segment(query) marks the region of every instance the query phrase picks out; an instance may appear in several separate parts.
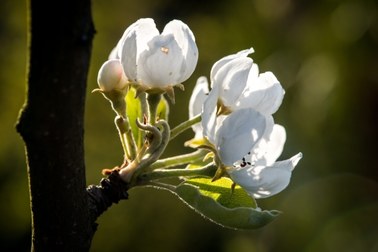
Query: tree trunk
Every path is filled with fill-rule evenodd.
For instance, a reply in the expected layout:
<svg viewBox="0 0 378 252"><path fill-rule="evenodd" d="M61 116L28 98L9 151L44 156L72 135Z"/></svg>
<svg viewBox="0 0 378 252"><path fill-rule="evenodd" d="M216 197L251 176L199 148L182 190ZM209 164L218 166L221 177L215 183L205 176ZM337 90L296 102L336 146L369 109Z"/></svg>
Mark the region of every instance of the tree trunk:
<svg viewBox="0 0 378 252"><path fill-rule="evenodd" d="M32 217L32 251L88 251L94 231L93 220L89 218L88 197L86 189L83 139L83 124L86 86L94 28L91 15L91 5L90 0L67 0L47 1L29 0L29 43L30 47L27 100L20 116L17 128L25 143L26 147Z"/></svg>

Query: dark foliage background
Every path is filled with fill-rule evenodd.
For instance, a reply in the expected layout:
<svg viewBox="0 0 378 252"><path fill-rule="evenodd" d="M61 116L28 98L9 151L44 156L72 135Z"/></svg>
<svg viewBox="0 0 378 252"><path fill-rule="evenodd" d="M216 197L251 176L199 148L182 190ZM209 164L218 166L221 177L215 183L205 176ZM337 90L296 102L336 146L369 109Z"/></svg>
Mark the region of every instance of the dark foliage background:
<svg viewBox="0 0 378 252"><path fill-rule="evenodd" d="M170 123L176 125L187 118L187 106L190 94L197 77L209 74L212 64L221 57L252 46L256 52L253 57L263 71L273 71L287 91L284 102L275 116L276 122L286 126L288 139L282 158L286 158L300 151L304 152L304 158L294 172L290 186L279 195L258 202L262 208L283 210L284 214L266 227L255 231L235 231L224 229L202 218L169 193L150 189L135 189L130 192L130 199L114 206L99 219L99 228L94 238L92 251L218 251L227 252L262 251L378 251L378 160L377 156L378 128L378 37L377 2L370 0L328 0L312 1L282 0L221 0L197 1L149 0L130 1L113 0L103 1L93 0L93 12L97 33L95 38L87 95L85 126L87 177L88 184L97 183L101 178L100 169L113 167L121 162L122 154L113 122L114 116L107 102L99 95L90 93L96 86L97 71L119 39L126 27L141 17L153 17L161 30L169 20L176 18L185 21L195 34L200 53L199 63L194 75L185 83L186 92L177 91L176 103L171 109ZM30 217L27 180L23 144L13 128L25 95L27 51L27 18L25 1L2 0L0 4L0 198L0 251L28 251L30 247ZM191 151L180 144L191 137L192 133L188 132L175 140L169 147L167 156Z"/></svg>

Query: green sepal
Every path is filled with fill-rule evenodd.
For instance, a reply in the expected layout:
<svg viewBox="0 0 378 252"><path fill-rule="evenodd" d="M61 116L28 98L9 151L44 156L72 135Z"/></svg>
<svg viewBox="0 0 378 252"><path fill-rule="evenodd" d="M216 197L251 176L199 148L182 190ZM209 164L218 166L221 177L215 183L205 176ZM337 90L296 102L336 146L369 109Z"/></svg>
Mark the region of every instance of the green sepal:
<svg viewBox="0 0 378 252"><path fill-rule="evenodd" d="M198 179L192 179L188 180L171 190L169 190L175 194L191 208L204 217L221 226L233 229L237 229L248 230L262 227L274 220L280 213L279 211L275 210L267 211L258 209L254 200L241 188L237 186L233 192L231 189L232 181L226 178L221 178L215 182L211 182L211 179L200 178Z"/></svg>
<svg viewBox="0 0 378 252"><path fill-rule="evenodd" d="M200 148L210 146L208 147L212 146L210 142L205 138L194 138L185 142L184 145L185 147L196 148Z"/></svg>
<svg viewBox="0 0 378 252"><path fill-rule="evenodd" d="M157 108L157 117L158 119L168 121L169 111L169 106L168 102L165 97L162 96Z"/></svg>
<svg viewBox="0 0 378 252"><path fill-rule="evenodd" d="M122 117L125 117L126 111L126 104L124 100L128 90L128 86L127 86L123 89L114 89L110 91L105 91L99 88L92 90L92 93L101 93L104 97L106 99L111 103L112 108L117 114L118 115Z"/></svg>

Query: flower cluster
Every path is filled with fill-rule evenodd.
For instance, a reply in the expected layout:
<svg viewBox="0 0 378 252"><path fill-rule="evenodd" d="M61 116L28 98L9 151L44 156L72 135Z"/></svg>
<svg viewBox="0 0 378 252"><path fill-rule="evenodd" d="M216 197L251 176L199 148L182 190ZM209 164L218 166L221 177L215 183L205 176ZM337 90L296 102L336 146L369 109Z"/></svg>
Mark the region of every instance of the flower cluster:
<svg viewBox="0 0 378 252"><path fill-rule="evenodd" d="M189 103L189 120L171 130L167 117L160 116L170 110L162 94L167 94L169 98L174 98L173 87L182 85L193 73L198 59L198 51L193 33L186 24L178 20L173 20L166 25L162 33L159 33L153 20L149 18L139 20L127 28L117 45L110 54L109 58L100 69L98 75L99 90L111 103L113 109L117 114L115 121L124 151L124 159L122 165L117 168L121 177L130 187L149 184L154 180L172 176L187 178L195 176L206 176L214 181L223 177L229 177L234 183L239 185L254 198L268 197L282 191L289 183L292 171L302 157L300 153L287 160L276 162L277 158L281 155L286 138L285 128L275 123L272 116L282 103L285 91L272 72L259 73L258 67L248 55L254 52L252 48L222 58L213 65L210 74L210 88L206 77L200 77L197 81ZM171 139L190 127L195 131L195 138L200 144L190 146L206 150L160 160L160 158ZM211 162L198 169L170 169L181 165L191 164L196 160L203 160L209 157L214 157ZM159 182L159 186L173 190L172 186Z"/></svg>
<svg viewBox="0 0 378 252"><path fill-rule="evenodd" d="M201 114L203 123L192 126L197 138L206 137L219 160L218 166L236 183L246 190L253 198L264 198L278 193L284 189L289 183L292 171L303 155L300 153L287 160L276 162L277 158L281 155L286 138L286 133L284 127L274 123L272 114L276 112L281 104L285 93L277 78L271 72L259 73L258 67L248 55L253 52L252 48L222 58L213 65L210 75L211 83L211 91L209 92L206 76L199 78L192 94L189 110L190 117Z"/></svg>

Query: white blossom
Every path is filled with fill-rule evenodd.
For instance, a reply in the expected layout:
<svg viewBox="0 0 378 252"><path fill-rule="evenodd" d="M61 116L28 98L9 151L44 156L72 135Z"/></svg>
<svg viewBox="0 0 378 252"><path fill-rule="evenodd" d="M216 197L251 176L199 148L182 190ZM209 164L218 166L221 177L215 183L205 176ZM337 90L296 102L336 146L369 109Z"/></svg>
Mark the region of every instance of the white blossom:
<svg viewBox="0 0 378 252"><path fill-rule="evenodd" d="M276 112L281 104L285 93L281 85L272 72L259 73L258 67L248 55L253 52L252 48L222 58L213 65L210 75L212 88L203 105L202 120L203 134L213 146L231 179L243 188L254 198L262 198L271 196L280 192L289 184L292 171L302 157L300 153L287 160L276 162L277 158L281 155L286 139L286 131L283 127L274 123L272 114Z"/></svg>
<svg viewBox="0 0 378 252"><path fill-rule="evenodd" d="M282 102L284 94L285 93L281 85L272 72L267 72L259 74L259 70L257 64L253 63L253 60L247 56L254 51L252 49L248 49L225 57L216 62L213 66L211 72L211 82L212 90L209 95L209 99L214 99L220 102L223 106L232 111L244 108L252 108L263 114L271 115L277 111Z"/></svg>
<svg viewBox="0 0 378 252"><path fill-rule="evenodd" d="M127 78L130 82L138 84L146 88L160 88L162 89L182 83L190 77L196 66L198 58L198 51L193 33L186 24L178 20L174 20L168 23L161 34L159 32L152 18L140 19L127 28L118 44L109 57L112 58L120 58Z"/></svg>

